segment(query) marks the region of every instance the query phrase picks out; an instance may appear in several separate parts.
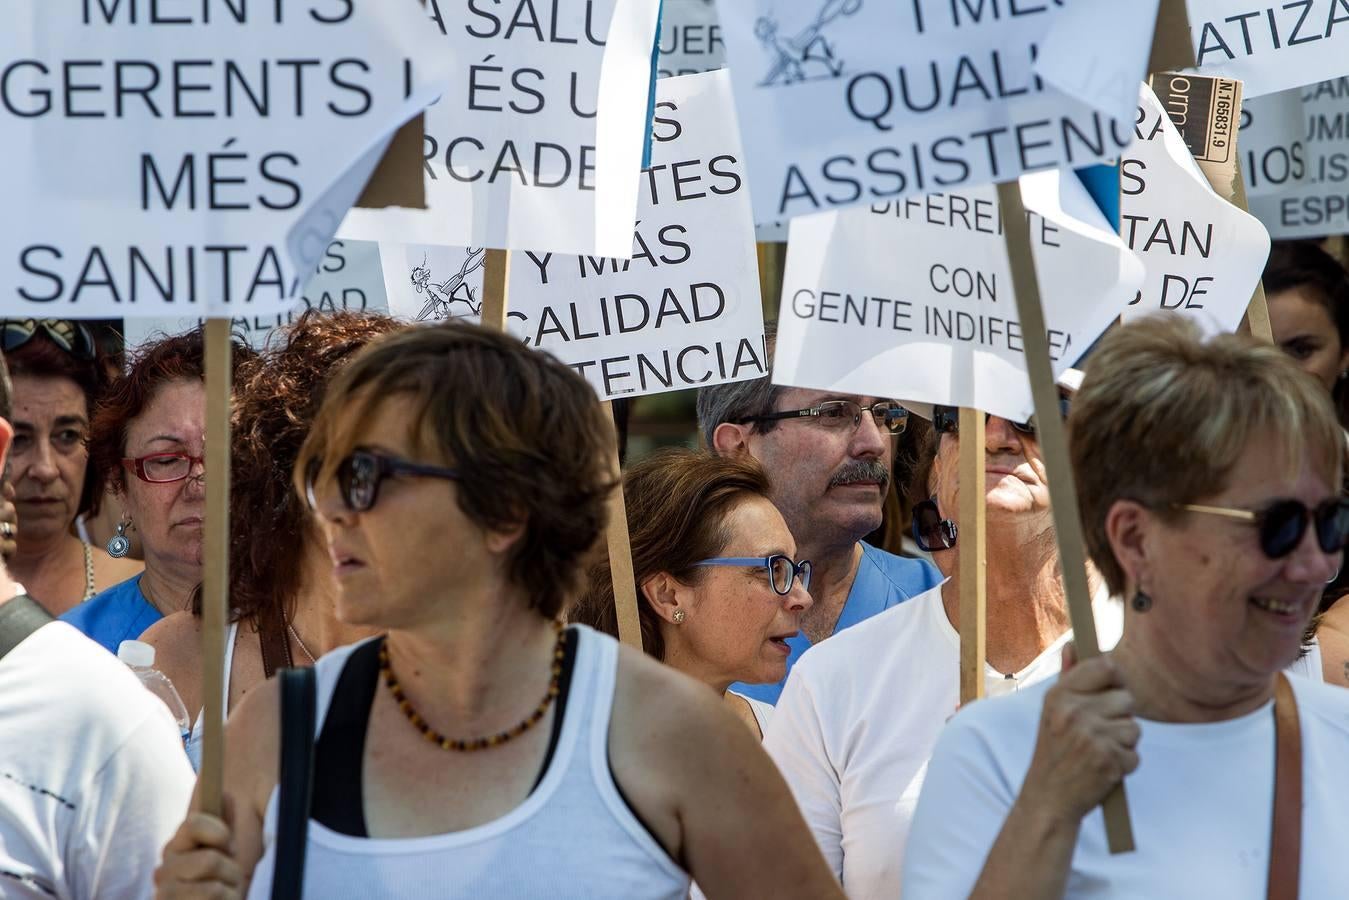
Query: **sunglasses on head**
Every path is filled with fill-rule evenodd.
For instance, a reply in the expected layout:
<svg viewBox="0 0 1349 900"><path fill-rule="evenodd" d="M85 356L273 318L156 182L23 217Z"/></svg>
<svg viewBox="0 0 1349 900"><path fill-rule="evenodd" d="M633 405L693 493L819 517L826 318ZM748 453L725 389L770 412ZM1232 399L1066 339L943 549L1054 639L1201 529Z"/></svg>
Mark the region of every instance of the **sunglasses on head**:
<svg viewBox="0 0 1349 900"><path fill-rule="evenodd" d="M40 332L59 348L77 359L87 361L95 358L96 348L92 335L84 325L68 320L44 319L5 319L0 324L0 347L6 354L14 351L31 341Z"/></svg>
<svg viewBox="0 0 1349 900"><path fill-rule="evenodd" d="M959 435L959 407L933 405L932 426L938 434ZM1013 429L1028 436L1035 436L1037 432L1036 418L1032 415L1029 419L1023 422L1007 420ZM1069 395L1060 392L1059 403L1061 416L1066 420L1071 408L1071 400ZM992 414L985 413L985 422L987 423Z"/></svg>
<svg viewBox="0 0 1349 900"><path fill-rule="evenodd" d="M1293 499L1279 500L1260 510L1253 510L1197 504L1177 504L1176 509L1243 521L1255 525L1258 530L1260 547L1266 557L1274 561L1287 556L1299 546L1310 524L1314 524L1317 546L1326 554L1342 552L1349 541L1349 498L1332 498L1310 509L1301 501Z"/></svg>
<svg viewBox="0 0 1349 900"><path fill-rule="evenodd" d="M935 500L930 499L922 501L915 505L912 515L912 533L915 541L922 550L929 553L952 549L956 546L958 535L957 525L952 521L942 516Z"/></svg>
<svg viewBox="0 0 1349 900"><path fill-rule="evenodd" d="M383 480L390 477L408 476L458 480L458 470L413 462L368 450L356 450L341 461L336 468L336 482L345 507L354 512L369 511L376 503ZM305 473L305 495L311 509L318 509L316 485L320 465L318 460L311 460Z"/></svg>

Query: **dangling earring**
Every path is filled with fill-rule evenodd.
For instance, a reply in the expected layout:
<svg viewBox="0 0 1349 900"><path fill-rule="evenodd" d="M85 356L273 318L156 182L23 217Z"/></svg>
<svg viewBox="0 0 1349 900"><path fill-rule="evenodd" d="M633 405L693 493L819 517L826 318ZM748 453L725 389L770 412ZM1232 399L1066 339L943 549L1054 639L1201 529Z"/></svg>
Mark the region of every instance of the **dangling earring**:
<svg viewBox="0 0 1349 900"><path fill-rule="evenodd" d="M1145 613L1149 611L1152 606L1152 598L1141 590L1138 590L1131 601L1132 608L1139 613Z"/></svg>
<svg viewBox="0 0 1349 900"><path fill-rule="evenodd" d="M677 608L672 615L673 622L677 625L682 624L686 617L685 611L681 608Z"/></svg>
<svg viewBox="0 0 1349 900"><path fill-rule="evenodd" d="M130 521L125 519L118 522L115 535L107 541L106 550L109 555L114 558L122 558L127 556L131 547L129 539L125 536Z"/></svg>

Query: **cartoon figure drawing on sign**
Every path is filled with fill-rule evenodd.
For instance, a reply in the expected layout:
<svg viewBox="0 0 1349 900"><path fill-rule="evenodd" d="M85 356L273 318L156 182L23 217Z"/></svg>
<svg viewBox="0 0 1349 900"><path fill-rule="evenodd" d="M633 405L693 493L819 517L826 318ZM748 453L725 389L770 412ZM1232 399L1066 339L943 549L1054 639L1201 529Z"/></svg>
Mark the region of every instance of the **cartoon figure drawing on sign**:
<svg viewBox="0 0 1349 900"><path fill-rule="evenodd" d="M756 36L772 59L771 68L759 85L763 87L794 83L810 79L837 78L843 73L844 63L836 54L834 45L822 35L825 27L839 18L856 14L861 8L863 0L824 0L813 22L792 38L784 39L779 34L779 23L772 13L758 18L755 27Z"/></svg>
<svg viewBox="0 0 1349 900"><path fill-rule="evenodd" d="M410 279L417 293L428 293L428 299L415 320L420 321L430 320L439 321L471 314L476 316L481 314L481 303L467 283L468 275L485 265L485 248L469 248L459 273L438 284L431 284L431 274L425 254L423 264L412 269ZM469 313L457 312L452 308L454 303L461 303L468 307Z"/></svg>

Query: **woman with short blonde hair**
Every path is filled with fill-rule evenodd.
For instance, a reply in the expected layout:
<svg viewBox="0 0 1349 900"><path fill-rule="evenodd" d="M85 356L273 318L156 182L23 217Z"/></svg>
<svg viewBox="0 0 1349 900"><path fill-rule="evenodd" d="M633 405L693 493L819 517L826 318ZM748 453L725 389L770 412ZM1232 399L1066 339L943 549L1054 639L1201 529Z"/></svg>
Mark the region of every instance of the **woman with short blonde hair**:
<svg viewBox="0 0 1349 900"><path fill-rule="evenodd" d="M1126 598L1124 635L1114 652L1075 664L1069 652L1057 682L996 702L975 704L954 719L938 743L919 804L905 869L905 896L1019 897L1182 896L1257 898L1294 880L1305 898L1334 895L1343 881L1341 837L1349 832L1349 812L1340 799L1349 792L1349 692L1280 673L1294 660L1323 586L1338 569L1349 528L1349 505L1340 496L1342 436L1329 397L1276 348L1230 334L1207 339L1187 319L1158 317L1122 327L1106 337L1092 357L1071 414L1071 446L1088 549L1111 588ZM1130 854L1109 854L1099 804L1124 777L1138 850Z"/></svg>

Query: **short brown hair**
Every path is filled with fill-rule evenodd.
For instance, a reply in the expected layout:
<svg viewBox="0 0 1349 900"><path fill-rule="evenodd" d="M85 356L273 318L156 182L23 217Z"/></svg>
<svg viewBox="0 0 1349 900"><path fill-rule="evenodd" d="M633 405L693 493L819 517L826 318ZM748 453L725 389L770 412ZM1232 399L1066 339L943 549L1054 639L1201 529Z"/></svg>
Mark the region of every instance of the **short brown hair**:
<svg viewBox="0 0 1349 900"><path fill-rule="evenodd" d="M282 332L280 341L240 367L236 382L232 444L230 577L231 604L238 619L249 620L260 630L262 617L271 622L292 620L294 601L300 590L302 544L312 522L304 500L293 489L291 476L298 456L332 377L354 354L378 336L405 328L389 316L348 312L325 313L309 310Z"/></svg>
<svg viewBox="0 0 1349 900"><path fill-rule="evenodd" d="M121 460L125 455L127 432L131 422L143 413L163 384L182 379L204 379L204 342L202 329L198 327L184 334L166 337L143 346L129 363L124 374L113 382L96 407L90 429L89 444L90 463L115 490L124 492L126 482ZM232 365L236 376L240 365L256 354L236 338L233 343Z"/></svg>
<svg viewBox="0 0 1349 900"><path fill-rule="evenodd" d="M729 457L685 449L668 449L656 453L631 466L624 479L625 505L628 515L634 574L638 585L656 573L666 572L685 583L695 583L704 573L694 563L719 555L731 537L724 522L729 512L748 496L768 497L769 479L757 461L745 454ZM610 566L606 557L592 565L589 588L574 609L571 619L617 636L617 614ZM644 651L659 660L664 660L665 649L659 626L659 618L649 604L639 600L638 607Z"/></svg>
<svg viewBox="0 0 1349 900"><path fill-rule="evenodd" d="M1330 485L1339 486L1346 442L1325 389L1275 346L1228 333L1205 340L1195 323L1175 315L1158 314L1118 328L1105 337L1089 359L1082 388L1075 394L1070 421L1070 450L1087 548L1113 593L1124 593L1126 579L1106 536L1106 515L1116 500L1134 500L1164 517L1176 516L1172 506L1200 501L1224 490L1231 472L1252 440L1263 434L1278 435L1285 452L1283 463L1297 470L1309 453Z"/></svg>
<svg viewBox="0 0 1349 900"><path fill-rule="evenodd" d="M59 346L42 330L38 328L27 341L9 353L7 359L10 375L44 379L65 379L78 386L85 399L85 418L90 420L110 381L107 360L99 353L88 359L77 359L75 355ZM103 492L103 472L87 459L81 495L79 499L76 515L97 514Z"/></svg>
<svg viewBox="0 0 1349 900"><path fill-rule="evenodd" d="M546 352L531 350L513 336L461 322L449 322L390 335L373 342L334 379L296 463L295 484L301 487L308 464L316 460L318 481L328 481L386 398L396 394L410 397L416 411L411 434L420 451L440 458L460 471L456 493L461 511L480 528L503 529L524 523L524 533L508 553L508 578L529 595L531 606L550 618L558 616L578 590L585 559L607 523L607 499L614 485L611 470L615 444L613 430L592 389L582 377Z"/></svg>

